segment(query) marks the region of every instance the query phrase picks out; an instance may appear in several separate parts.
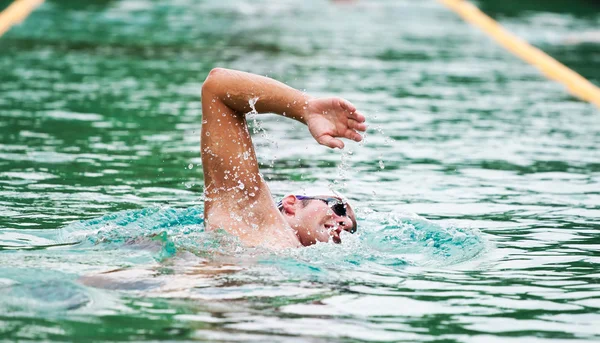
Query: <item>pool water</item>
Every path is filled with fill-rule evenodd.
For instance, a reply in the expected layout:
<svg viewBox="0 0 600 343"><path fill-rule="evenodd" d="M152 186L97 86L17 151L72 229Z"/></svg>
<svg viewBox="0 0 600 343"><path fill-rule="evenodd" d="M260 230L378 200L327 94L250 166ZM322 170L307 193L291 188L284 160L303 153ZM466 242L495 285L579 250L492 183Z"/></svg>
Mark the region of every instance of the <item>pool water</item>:
<svg viewBox="0 0 600 343"><path fill-rule="evenodd" d="M600 240L600 110L569 95L565 89L504 50L435 1L383 0L344 2L275 0L245 1L190 1L99 0L95 1L48 1L0 39L0 341L115 341L408 342L547 342L596 341L600 339ZM200 90L207 73L215 66L239 69L273 77L317 96L341 95L365 112L370 126L363 143L349 143L342 153L317 146L301 124L263 114L250 121L262 171L276 197L309 185L333 186L355 201L360 229L356 235L344 234L342 245L326 244L286 251L247 248L223 232L203 231L202 168L199 152ZM555 2L548 8L536 4L484 1L477 4L515 33L548 52L596 84L600 84L600 46L597 40L600 8L590 2Z"/></svg>

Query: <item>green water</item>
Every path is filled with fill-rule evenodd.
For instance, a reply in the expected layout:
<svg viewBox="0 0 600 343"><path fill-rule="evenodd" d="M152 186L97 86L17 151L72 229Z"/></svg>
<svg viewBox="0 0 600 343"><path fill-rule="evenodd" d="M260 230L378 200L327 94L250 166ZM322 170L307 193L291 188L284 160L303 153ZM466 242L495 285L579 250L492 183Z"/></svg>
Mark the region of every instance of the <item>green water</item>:
<svg viewBox="0 0 600 343"><path fill-rule="evenodd" d="M412 342L553 342L600 340L600 244L597 231L600 223L600 125L598 109L567 94L561 85L547 80L537 70L514 57L434 1L358 1L347 5L321 1L174 1L48 1L0 39L0 341L111 341ZM198 138L201 120L200 89L206 75L216 65L271 76L316 95L342 95L366 113L370 127L364 144L348 144L344 154L316 146L301 125L262 115L253 129L262 171L276 197L307 185L332 183L357 203L360 234L345 236L343 245L323 245L277 253L247 249L223 233L204 233L201 219L203 182ZM556 1L546 7L535 1L510 2L484 1L478 4L510 29L596 83L600 85L599 7L593 1Z"/></svg>

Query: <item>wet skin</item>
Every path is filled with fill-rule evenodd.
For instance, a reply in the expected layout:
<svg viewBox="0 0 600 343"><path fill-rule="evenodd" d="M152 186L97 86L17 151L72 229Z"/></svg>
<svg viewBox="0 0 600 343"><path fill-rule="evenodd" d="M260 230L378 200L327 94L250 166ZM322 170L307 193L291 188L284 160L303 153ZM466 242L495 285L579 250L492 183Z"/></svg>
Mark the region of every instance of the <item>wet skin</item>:
<svg viewBox="0 0 600 343"><path fill-rule="evenodd" d="M278 210L268 187L259 172L255 151L248 129L245 114L254 111L260 113L273 113L296 120L306 125L317 142L330 148L343 148L344 144L339 137L361 142L362 136L358 133L366 130L365 117L348 101L337 97L325 98L315 98L272 79L238 71L216 68L211 71L202 88L202 99L203 117L201 136L201 149L205 186L205 224L208 230L220 228L239 237L247 246L267 246L274 249L303 246L326 241L331 237L334 242L340 242L340 232L352 226L355 218L342 217L331 214L328 205L320 201L313 201L305 208L298 202L288 201L282 213Z"/></svg>

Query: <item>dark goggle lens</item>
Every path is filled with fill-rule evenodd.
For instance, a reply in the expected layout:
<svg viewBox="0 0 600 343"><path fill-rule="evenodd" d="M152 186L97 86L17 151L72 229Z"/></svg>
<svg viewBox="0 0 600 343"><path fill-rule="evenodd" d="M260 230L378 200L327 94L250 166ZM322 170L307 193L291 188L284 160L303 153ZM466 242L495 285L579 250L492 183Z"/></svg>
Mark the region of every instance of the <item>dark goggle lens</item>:
<svg viewBox="0 0 600 343"><path fill-rule="evenodd" d="M345 205L342 203L336 203L331 206L331 209L336 215L341 216L347 216L347 211Z"/></svg>

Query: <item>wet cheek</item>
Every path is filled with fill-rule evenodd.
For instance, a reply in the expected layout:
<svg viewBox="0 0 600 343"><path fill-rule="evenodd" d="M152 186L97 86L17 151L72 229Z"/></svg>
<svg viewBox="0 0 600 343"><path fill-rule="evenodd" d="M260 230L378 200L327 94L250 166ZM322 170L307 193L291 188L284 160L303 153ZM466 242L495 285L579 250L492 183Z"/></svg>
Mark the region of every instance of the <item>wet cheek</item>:
<svg viewBox="0 0 600 343"><path fill-rule="evenodd" d="M325 231L321 226L317 224L316 226L315 224L315 229L313 230L314 234L318 236L323 234Z"/></svg>
<svg viewBox="0 0 600 343"><path fill-rule="evenodd" d="M317 236L316 237L317 240L321 242L328 242L330 238L330 235L326 233L322 233Z"/></svg>
<svg viewBox="0 0 600 343"><path fill-rule="evenodd" d="M327 229L320 227L317 232L317 237L318 237L320 241L325 242L329 241L330 235L330 231Z"/></svg>

